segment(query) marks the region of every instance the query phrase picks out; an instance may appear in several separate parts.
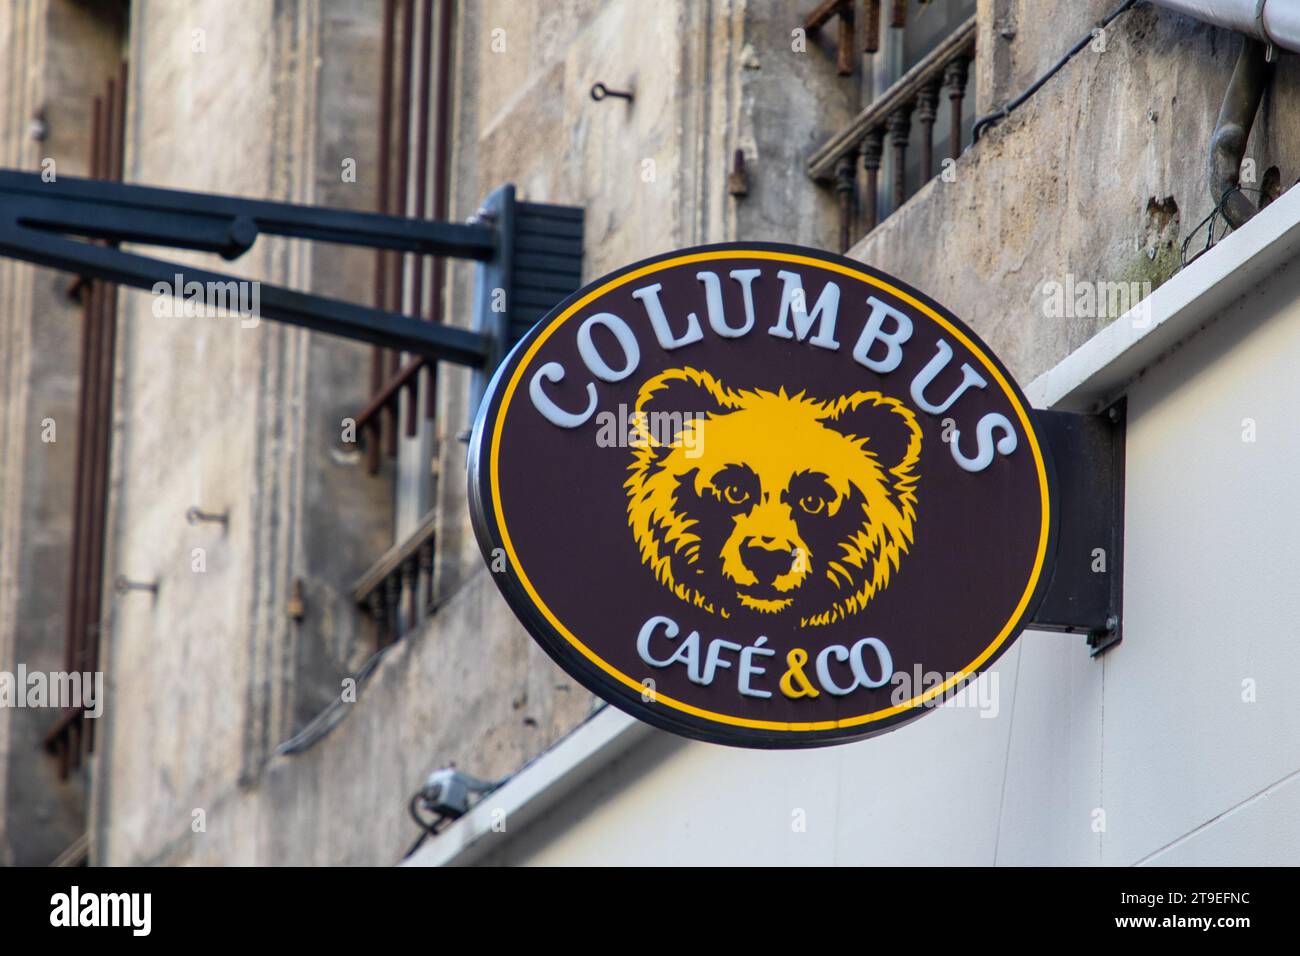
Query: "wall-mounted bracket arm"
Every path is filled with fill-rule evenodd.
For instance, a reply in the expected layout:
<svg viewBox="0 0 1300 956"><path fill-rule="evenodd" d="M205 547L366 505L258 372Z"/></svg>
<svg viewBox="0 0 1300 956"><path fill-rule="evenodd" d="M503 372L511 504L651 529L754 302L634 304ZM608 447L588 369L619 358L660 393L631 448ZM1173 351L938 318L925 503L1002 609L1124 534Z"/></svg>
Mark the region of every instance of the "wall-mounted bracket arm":
<svg viewBox="0 0 1300 956"><path fill-rule="evenodd" d="M46 267L147 290L163 285L175 289L177 282L203 292L203 304L215 308L225 303L225 291L252 280L126 252L90 241L127 242L212 252L233 260L247 251L264 234L489 262L498 254L498 231L489 224L448 223L66 177L47 183L39 174L0 170L0 254ZM481 333L258 282L259 317L478 368L487 362L494 345ZM223 297L210 302L213 289Z"/></svg>
<svg viewBox="0 0 1300 956"><path fill-rule="evenodd" d="M1093 657L1120 642L1122 635L1125 408L1122 400L1099 415L1037 410L1033 412L1048 443L1055 479L1058 519L1052 575L1030 628L1068 633L1086 633Z"/></svg>

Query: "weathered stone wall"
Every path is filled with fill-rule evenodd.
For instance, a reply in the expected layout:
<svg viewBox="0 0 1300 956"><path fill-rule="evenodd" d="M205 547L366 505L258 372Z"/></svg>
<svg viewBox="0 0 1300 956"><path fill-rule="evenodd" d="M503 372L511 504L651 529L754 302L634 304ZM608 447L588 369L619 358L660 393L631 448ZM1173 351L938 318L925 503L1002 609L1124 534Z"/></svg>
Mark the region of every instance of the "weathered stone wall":
<svg viewBox="0 0 1300 956"><path fill-rule="evenodd" d="M195 812L227 804L236 792L256 792L275 747L340 694L341 683L374 647L352 604L350 585L391 543L390 475L366 476L359 455L340 441L344 422L368 399L369 351L359 345L269 323L226 318L159 317L152 295L123 295L118 432L114 453L110 572L160 583L158 596L132 594L114 600L106 655L111 713L97 759L94 857L103 863L157 856L177 832L189 832ZM135 4L132 36L133 79L128 137L129 179L158 185L363 209L373 205L373 176L344 177L345 160L372 171L378 3L305 3ZM207 263L230 273L361 301L368 299L372 255L359 250L264 239L236 263ZM229 515L228 526L185 522L191 506ZM309 613L298 623L287 613L296 580Z"/></svg>
<svg viewBox="0 0 1300 956"><path fill-rule="evenodd" d="M925 291L972 325L1025 384L1119 316L1110 313L1053 317L1044 313L1047 284L1120 282L1157 287L1178 269L1182 242L1213 207L1205 169L1209 142L1242 39L1237 35L1146 5L1137 5L1105 31L1105 52L1087 47L1033 97L959 159L952 182L934 179L849 253ZM993 2L998 23L1015 30L1010 41L993 30L994 21L981 22L977 69L999 96L984 105L987 110L1024 90L1115 4L1108 0L1055 5L1050 17L1041 2ZM1300 58L1283 55L1256 122L1249 151L1259 179L1270 166L1278 166L1286 187L1300 176Z"/></svg>
<svg viewBox="0 0 1300 956"><path fill-rule="evenodd" d="M429 623L387 651L334 731L300 755L277 757L275 748L330 702L372 646L348 594L350 583L392 543L391 473L373 479L338 439L342 420L365 404L369 371L368 348L263 323L157 316L150 296L123 294L108 575L160 580L160 594L112 598L105 655L110 699L95 760L92 855L97 862L393 863L416 836L405 803L431 769L452 763L481 778L509 774L586 718L593 701L523 635L483 567L467 521L464 487L467 375L445 368L438 386L439 591L447 602ZM856 111L856 80L835 76L829 36L815 37L801 54L790 43L803 10L775 0L466 1L457 4L451 219L465 219L499 183L515 182L523 199L584 206L587 278L674 247L734 239L777 240L833 248L838 234L833 194L806 178L805 159ZM1046 318L1041 289L1050 280L1160 281L1171 273L1182 237L1211 207L1203 169L1208 139L1240 40L1230 34L1139 5L1107 31L1105 52L1087 50L957 163L953 182L932 181L851 253L922 288L974 325L1025 382L1114 317ZM132 4L127 179L144 183L359 208L372 207L380 0L203 1L185 4L140 0ZM42 512L32 484L51 480L32 460L34 381L68 401L67 373L33 375L36 304L42 273L0 263L5 416L0 523L0 651L12 646L18 620L47 621L55 661L62 653L61 604L28 613L15 604L46 534L58 555L61 518L19 521ZM1022 90L1114 3L981 0L975 100L982 113ZM247 257L219 269L368 302L373 258L356 250L262 240ZM1288 184L1300 173L1296 58L1283 59L1251 147L1260 172L1276 163ZM36 95L14 67L0 75L5 162L32 162L30 143L11 158ZM1 808L31 804L14 799L19 734L0 733ZM472 267L452 265L447 321L469 324ZM746 155L749 194L732 198L726 180L737 148ZM0 38L28 31L31 3L0 17ZM187 508L230 512L229 527L186 524ZM294 579L303 580L307 614L299 625L285 614ZM635 101L589 99L594 82L635 90ZM357 182L344 182L340 165L355 158Z"/></svg>
<svg viewBox="0 0 1300 956"><path fill-rule="evenodd" d="M345 383L364 380L365 351L265 325L253 330L175 322L158 328L143 297L128 294L131 328L127 335L115 531L116 564L123 574L164 579L157 602L132 596L115 603L110 674L114 710L97 802L100 861L234 859L246 862L390 862L414 835L404 804L430 769L453 762L482 777L509 773L586 717L592 699L525 639L481 566L465 514L466 374L447 368L440 377L440 594L454 596L425 629L395 647L340 728L304 756L269 758L272 749L317 706L359 660L345 587L383 549L384 507L333 438L349 405ZM515 182L523 199L583 205L587 215L586 275L678 246L748 235L825 244L831 202L802 177L801 156L852 114L848 91L824 84L834 68L821 54L792 52L789 23L768 3L764 20L748 4L498 3L458 5L452 219L465 218L497 184ZM132 50L143 63L132 126L132 176L140 181L365 207L374 193L367 176L378 48L378 2L238 11L137 9ZM237 267L270 280L296 271L328 295L367 298L369 259L317 250L300 261L273 244ZM308 616L300 631L283 622L284 589L296 574L307 580ZM755 186L743 202L728 196L725 181L737 148L745 150ZM449 321L468 323L472 269L454 265ZM189 504L232 512L228 532L180 523ZM587 94L595 81L636 91L636 101L594 103ZM357 156L361 191L338 184L339 161ZM196 134L228 126L237 142L215 151ZM233 85L220 65L246 59L254 65ZM207 548L208 571L193 575L188 558L195 546ZM195 55L184 41L205 24L207 52ZM189 838L193 810L205 809L207 831ZM313 78L301 73L314 48L319 65ZM770 63L752 50L777 42ZM797 196L805 208L795 217L786 208Z"/></svg>
<svg viewBox="0 0 1300 956"><path fill-rule="evenodd" d="M65 624L76 447L81 308L68 294L72 277L0 259L0 669L13 674L21 663L30 671L47 672L64 669ZM0 82L0 166L74 176L87 174L93 100L109 77L116 76L123 26L114 3L91 7L68 0L31 0L0 5L0 48L6 51ZM58 710L0 708L0 862L43 866L65 849L85 830L85 777L81 772L59 781L57 762L43 751L42 740L58 719Z"/></svg>
<svg viewBox="0 0 1300 956"><path fill-rule="evenodd" d="M591 279L634 261L676 248L737 239L761 239L829 247L837 240L834 199L806 179L803 159L853 116L854 85L834 77L834 62L813 39L801 53L795 51L791 35L802 19L788 4L753 0L523 4L494 0L468 10L461 35L462 75L475 78L461 89L454 192L459 216L472 214L480 198L502 181L515 181L524 199L584 206L586 217L584 278ZM449 585L482 565L468 522L464 481L465 445L444 440L441 569ZM444 377L445 425L450 440L468 428L465 377L454 372ZM449 316L467 322L472 296L470 269L459 269ZM744 151L751 188L743 199L730 196L727 181L736 149ZM595 82L636 94L632 104L616 98L593 103L588 93ZM492 48L495 29L504 40L505 50Z"/></svg>
<svg viewBox="0 0 1300 956"><path fill-rule="evenodd" d="M107 824L108 862L216 865L386 865L399 861L420 832L408 817L407 801L434 767L454 765L487 779L508 775L579 723L589 713L591 697L550 662L504 607L487 573L474 576L421 631L392 646L332 732L301 754L270 758L253 785L235 786L229 768L192 806L175 799L163 806L156 780L139 789L140 804L117 800ZM203 809L203 832L194 832L192 809ZM188 746L203 747L197 726Z"/></svg>

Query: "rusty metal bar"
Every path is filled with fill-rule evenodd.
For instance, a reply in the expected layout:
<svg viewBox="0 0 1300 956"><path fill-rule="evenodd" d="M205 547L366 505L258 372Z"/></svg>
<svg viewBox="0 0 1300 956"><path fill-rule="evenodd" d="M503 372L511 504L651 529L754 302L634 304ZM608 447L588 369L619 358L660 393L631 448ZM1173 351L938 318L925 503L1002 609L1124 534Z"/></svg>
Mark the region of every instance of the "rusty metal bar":
<svg viewBox="0 0 1300 956"><path fill-rule="evenodd" d="M401 216L409 215L409 203L411 191L410 173L411 125L412 118L414 33L415 0L402 0L402 14L400 56L398 68L398 120L397 169L395 182L394 211ZM408 257L405 253L398 253L391 258L390 311L402 312L405 292ZM394 401L386 413L388 426L385 431L386 454L392 460L397 454L400 411L399 403ZM402 354L395 349L388 351L386 364L388 376L396 375L402 364Z"/></svg>
<svg viewBox="0 0 1300 956"><path fill-rule="evenodd" d="M76 454L64 659L66 671L97 671L99 666L99 625L102 609L102 580L106 527L113 388L113 362L116 334L116 287L101 280L83 281L79 284L83 302ZM104 95L94 98L88 164L91 176L120 181L123 167L127 66L122 63L116 76L107 81ZM80 767L84 755L94 750L93 725L85 723L81 710L67 709L44 737L44 746L58 757L61 778Z"/></svg>
<svg viewBox="0 0 1300 956"><path fill-rule="evenodd" d="M449 146L451 131L450 93L453 17L453 0L439 0L439 22L437 87L436 96L437 110L432 192L432 216L438 220L446 219L448 210L448 186ZM430 322L439 323L443 322L443 305L445 270L445 260L441 257L433 257L432 262L429 316ZM432 362L429 366L425 415L428 420L436 418L437 364Z"/></svg>
<svg viewBox="0 0 1300 956"><path fill-rule="evenodd" d="M839 9L837 48L837 73L841 76L851 76L854 70L855 50L854 44L855 22L854 6L851 0L847 0Z"/></svg>
<svg viewBox="0 0 1300 956"><path fill-rule="evenodd" d="M420 41L416 149L415 216L422 218L428 216L427 199L428 158L430 129L430 111L433 31L432 27L433 0L421 0ZM411 314L424 316L424 275L428 263L424 256L416 255L413 265ZM418 426L419 377L407 390L407 437L416 437Z"/></svg>
<svg viewBox="0 0 1300 956"><path fill-rule="evenodd" d="M123 60L119 67L118 78L118 95L114 120L110 129L113 139L110 151L111 168L106 173L114 181L122 181L124 173L125 143L126 97L128 74L128 64Z"/></svg>
<svg viewBox="0 0 1300 956"><path fill-rule="evenodd" d="M58 719L46 733L43 739L43 745L47 750L58 754L61 759L69 752L66 747L67 737L71 727L82 715L82 711L70 708L62 710Z"/></svg>
<svg viewBox="0 0 1300 956"><path fill-rule="evenodd" d="M99 330L96 320L96 282L92 281L83 285L82 327L73 512L65 641L65 671L75 671L86 618L88 544L92 454L89 423L93 392L93 375L99 366L94 362ZM57 746L60 778L64 779L73 767L68 728L76 712L66 711L51 733L57 737L57 743L47 734L46 747ZM95 97L92 106L92 119L88 165L91 176L98 175L105 105L101 97Z"/></svg>
<svg viewBox="0 0 1300 956"><path fill-rule="evenodd" d="M381 83L378 136L377 213L386 214L392 212L389 207L391 160L390 152L392 118L393 50L395 27L395 0L384 0L380 65ZM374 304L376 309L387 310L388 298L387 287L388 267L387 252L381 249L376 252L374 283ZM372 350L371 367L371 393L378 393L384 381L384 349L376 345ZM367 467L370 474L378 473L382 425L381 434L367 442Z"/></svg>
<svg viewBox="0 0 1300 956"><path fill-rule="evenodd" d="M400 393L414 382L422 368L430 364L424 356L416 356L410 360L394 375L385 381L364 408L355 417L356 428L359 435L363 429L374 429L378 427L378 420L385 410L398 400Z"/></svg>
<svg viewBox="0 0 1300 956"><path fill-rule="evenodd" d="M112 377L112 365L104 362L104 354L111 346L108 303L111 286L99 280L92 282L92 321L95 327L95 347L91 357L90 399L86 418L79 426L87 432L88 474L87 530L83 566L84 613L79 625L73 670L84 671L89 654L88 646L97 640L101 602L100 579L102 575L103 536L105 515L107 452L105 420L111 416L111 409L105 410L105 380ZM97 175L106 176L111 166L112 127L116 96L115 83L110 81L106 90L98 140ZM80 734L82 721L73 721L67 746L72 755L72 768L76 769L81 763L84 745Z"/></svg>
<svg viewBox="0 0 1300 956"><path fill-rule="evenodd" d="M113 351L115 344L115 287L100 281L98 297L99 348L91 360L98 363L96 394L87 427L92 445L92 473L88 575L86 580L88 613L81 632L81 646L75 670L86 670L96 656L102 607L102 575L108 488L107 484L112 408ZM120 147L121 103L117 80L110 80L107 86L99 173L106 178L113 178L118 166L113 152ZM89 750L89 729L78 723L73 729L85 731L83 740L78 740L79 749Z"/></svg>
<svg viewBox="0 0 1300 956"><path fill-rule="evenodd" d="M906 0L892 0L890 24L891 28L901 29L905 28L906 24L907 4Z"/></svg>
<svg viewBox="0 0 1300 956"><path fill-rule="evenodd" d="M881 13L880 0L864 0L864 13L865 17L863 47L863 52L873 54L878 52L880 48L880 27Z"/></svg>
<svg viewBox="0 0 1300 956"><path fill-rule="evenodd" d="M410 71L412 29L410 22L414 0L397 0L401 18L395 19L395 90L396 102L392 107L392 126L389 135L397 141L389 144L394 153L389 161L396 167L391 174L389 195L390 211L397 216L408 215L410 99L411 94ZM393 312L404 312L406 255L401 253L390 253L387 260L389 271L386 287L387 297L385 308ZM392 403L384 409L382 432L385 457L396 459L400 417L398 403ZM386 350L383 356L383 377L389 380L401 366L401 354L396 350Z"/></svg>
<svg viewBox="0 0 1300 956"><path fill-rule="evenodd" d="M818 31L823 25L840 12L840 8L846 0L824 0L805 18L804 25L805 30L810 33Z"/></svg>
<svg viewBox="0 0 1300 956"><path fill-rule="evenodd" d="M93 673L98 670L101 634L105 542L107 530L108 484L110 473L115 357L118 317L118 289L116 285L101 283L103 287L101 304L103 329L100 382L100 415L94 426L100 444L94 494L98 521L93 529L95 540L91 556L92 574L89 581L91 614L86 634L86 669ZM109 84L109 109L107 119L107 152L102 172L113 181L122 180L124 161L127 63L120 64L117 80ZM94 722L84 725L84 744L87 754L94 751Z"/></svg>

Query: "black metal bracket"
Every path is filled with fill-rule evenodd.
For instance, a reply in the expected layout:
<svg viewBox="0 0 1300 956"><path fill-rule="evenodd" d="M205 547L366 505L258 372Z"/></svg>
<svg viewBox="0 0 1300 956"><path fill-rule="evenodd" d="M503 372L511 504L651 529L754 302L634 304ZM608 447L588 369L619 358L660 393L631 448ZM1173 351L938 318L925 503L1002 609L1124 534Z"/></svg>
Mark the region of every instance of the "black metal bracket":
<svg viewBox="0 0 1300 956"><path fill-rule="evenodd" d="M234 260L249 250L259 235L265 234L489 262L503 243L499 230L485 223L449 223L66 177L46 183L39 174L0 169L0 255L127 286L151 290L162 284L173 288L179 274L185 284L198 283L204 290L250 280L134 254L84 240L103 240L213 252ZM501 349L484 334L259 282L260 317L481 369Z"/></svg>
<svg viewBox="0 0 1300 956"><path fill-rule="evenodd" d="M474 293L474 330L488 337L494 346L485 365L471 375L469 408L476 410L485 392L493 371L504 358L511 344L508 315L504 307L499 307L498 298L509 296L512 267L511 249L506 248L503 253L477 272ZM505 185L497 189L484 200L475 218L492 224L504 231L513 231L515 212L515 191L513 185Z"/></svg>
<svg viewBox="0 0 1300 956"><path fill-rule="evenodd" d="M584 217L582 208L517 200L515 186L507 184L498 187L484 201L474 219L486 223L511 240L502 244L497 255L477 269L472 328L486 336L491 345L486 365L474 372L471 384L471 408L477 408L492 373L513 347L549 311L581 287L584 232Z"/></svg>
<svg viewBox="0 0 1300 956"><path fill-rule="evenodd" d="M247 252L262 234L475 261L480 265L472 330L258 282L258 317L466 366L484 380L524 332L554 306L580 287L583 249L583 210L579 207L516 201L514 186L506 184L492 193L471 222L457 223L408 218L60 176L48 182L39 174L0 169L0 255L140 289L196 289L204 306L219 307L212 297L251 280L122 251L115 246L123 242L212 252L232 261Z"/></svg>
<svg viewBox="0 0 1300 956"><path fill-rule="evenodd" d="M1097 656L1122 640L1122 605L1125 437L1125 404L1122 400L1098 415L1036 410L1034 414L1050 449L1057 504L1057 530L1052 574L1030 628L1067 633L1086 633L1092 656Z"/></svg>

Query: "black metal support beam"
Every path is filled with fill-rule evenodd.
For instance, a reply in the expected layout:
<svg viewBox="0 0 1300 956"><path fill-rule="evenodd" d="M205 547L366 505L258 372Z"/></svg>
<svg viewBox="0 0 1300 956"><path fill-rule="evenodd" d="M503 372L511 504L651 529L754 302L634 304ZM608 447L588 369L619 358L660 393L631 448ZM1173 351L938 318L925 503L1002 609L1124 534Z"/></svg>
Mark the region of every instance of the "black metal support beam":
<svg viewBox="0 0 1300 956"><path fill-rule="evenodd" d="M490 225L437 222L66 177L46 183L39 174L0 170L0 254L43 266L143 289L192 284L205 294L199 301L212 308L221 303L205 297L215 289L224 297L231 284L255 281L125 252L84 240L136 243L213 252L232 260L247 251L261 234L274 235L490 262L498 254L499 231ZM495 349L484 334L258 282L259 317L481 368Z"/></svg>
<svg viewBox="0 0 1300 956"><path fill-rule="evenodd" d="M482 261L492 258L496 248L496 233L487 225L443 222L168 189L64 176L46 183L39 174L0 169L0 216L21 226L109 240L213 251L234 259L249 248L259 233Z"/></svg>
<svg viewBox="0 0 1300 956"><path fill-rule="evenodd" d="M1054 469L1058 510L1058 527L1053 575L1030 628L1069 633L1086 633L1094 657L1122 639L1125 407L1121 401L1100 415L1035 410L1034 414L1047 440Z"/></svg>

